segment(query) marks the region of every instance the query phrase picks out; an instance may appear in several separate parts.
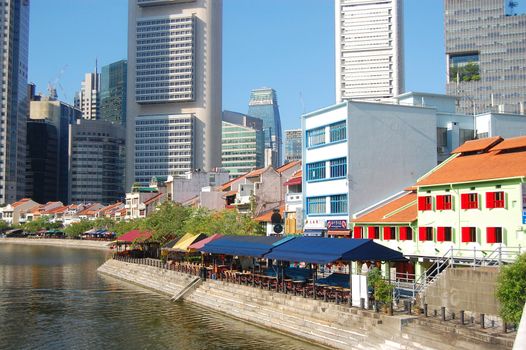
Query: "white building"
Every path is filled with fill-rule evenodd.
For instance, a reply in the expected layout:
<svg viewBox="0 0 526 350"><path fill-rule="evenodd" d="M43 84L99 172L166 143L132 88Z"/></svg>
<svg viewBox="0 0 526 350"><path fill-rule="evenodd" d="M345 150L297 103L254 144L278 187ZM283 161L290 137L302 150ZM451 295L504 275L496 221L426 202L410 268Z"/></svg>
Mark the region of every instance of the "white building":
<svg viewBox="0 0 526 350"><path fill-rule="evenodd" d="M218 170L220 171L208 172L188 172L182 177L173 178L171 175L166 182L167 192L172 201L179 203L183 203L197 196L202 192L204 188L217 186L225 183L229 181L229 172Z"/></svg>
<svg viewBox="0 0 526 350"><path fill-rule="evenodd" d="M380 100L398 95L404 91L403 57L403 13L401 0L335 0L335 49L336 103L350 99Z"/></svg>
<svg viewBox="0 0 526 350"><path fill-rule="evenodd" d="M96 120L100 118L100 74L96 72L94 73L86 73L84 81L82 81L80 90L75 97L74 106L82 111L82 118L92 120Z"/></svg>
<svg viewBox="0 0 526 350"><path fill-rule="evenodd" d="M128 62L126 186L128 189L133 182L156 176L181 175L192 169L210 170L220 165L221 159L220 154L222 85L222 0L175 1L171 0L134 0L129 2L128 35ZM158 134L151 134L151 143L137 144L143 121L152 124L152 119L158 120L163 115L168 120L175 118L193 119L193 132L190 149L194 150L184 162L174 159L178 144L184 146L184 152L188 152L186 134L181 144L174 130L178 129L178 125L156 125ZM149 157L143 152L149 152L153 157L145 168L137 168L140 157ZM145 174L144 169L152 169L152 173Z"/></svg>

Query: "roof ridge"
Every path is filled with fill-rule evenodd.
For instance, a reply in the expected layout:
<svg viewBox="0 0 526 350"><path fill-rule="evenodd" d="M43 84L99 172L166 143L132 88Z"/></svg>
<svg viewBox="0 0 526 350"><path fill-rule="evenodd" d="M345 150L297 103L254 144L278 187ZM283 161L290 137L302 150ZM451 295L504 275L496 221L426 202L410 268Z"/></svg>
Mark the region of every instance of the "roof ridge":
<svg viewBox="0 0 526 350"><path fill-rule="evenodd" d="M384 219L386 219L408 208L417 203L417 200L413 200L407 204L389 213L383 216ZM402 198L401 196L400 198Z"/></svg>

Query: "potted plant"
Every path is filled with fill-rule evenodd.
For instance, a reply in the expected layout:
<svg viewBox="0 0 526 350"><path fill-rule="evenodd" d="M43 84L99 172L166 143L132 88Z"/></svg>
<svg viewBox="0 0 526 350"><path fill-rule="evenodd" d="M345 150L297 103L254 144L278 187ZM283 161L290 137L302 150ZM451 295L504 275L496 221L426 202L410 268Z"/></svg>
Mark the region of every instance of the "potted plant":
<svg viewBox="0 0 526 350"><path fill-rule="evenodd" d="M393 300L393 291L394 287L383 279L376 280L374 287L374 297L376 301L382 304L382 308L385 313L387 313L391 304Z"/></svg>

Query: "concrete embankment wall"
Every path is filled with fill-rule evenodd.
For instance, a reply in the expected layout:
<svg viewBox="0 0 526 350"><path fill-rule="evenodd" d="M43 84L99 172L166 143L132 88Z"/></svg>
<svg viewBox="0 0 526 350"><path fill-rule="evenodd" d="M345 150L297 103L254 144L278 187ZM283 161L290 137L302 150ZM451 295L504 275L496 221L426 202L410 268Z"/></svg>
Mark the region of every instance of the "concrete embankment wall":
<svg viewBox="0 0 526 350"><path fill-rule="evenodd" d="M331 348L344 349L470 349L499 349L495 345L479 343L456 333L453 329L449 332L438 331L418 322L416 317L395 316L391 317L370 311L294 296L216 280L206 280L185 297L185 302L191 302L218 312L261 326L325 345ZM113 260L109 260L99 268L100 272L135 283L171 296L178 293L196 277L150 266L132 264Z"/></svg>
<svg viewBox="0 0 526 350"><path fill-rule="evenodd" d="M77 248L88 249L96 249L109 250L109 246L110 242L106 241L77 240L71 239L56 239L34 238L0 238L0 244L5 243L13 244L34 245L54 246L59 247Z"/></svg>

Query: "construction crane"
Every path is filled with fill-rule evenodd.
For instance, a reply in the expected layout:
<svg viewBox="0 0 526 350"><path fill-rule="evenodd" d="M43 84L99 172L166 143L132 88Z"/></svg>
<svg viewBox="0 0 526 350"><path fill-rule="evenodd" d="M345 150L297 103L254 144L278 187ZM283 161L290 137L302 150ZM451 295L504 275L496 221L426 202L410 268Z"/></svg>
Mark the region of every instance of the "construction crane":
<svg viewBox="0 0 526 350"><path fill-rule="evenodd" d="M48 96L52 99L56 99L58 98L57 91L57 87L60 88L60 92L61 92L64 98L64 100L67 100L67 96L65 91L61 84L60 85L60 80L68 66L68 64L66 64L60 69L56 76L53 80L48 82L47 88L48 92Z"/></svg>

